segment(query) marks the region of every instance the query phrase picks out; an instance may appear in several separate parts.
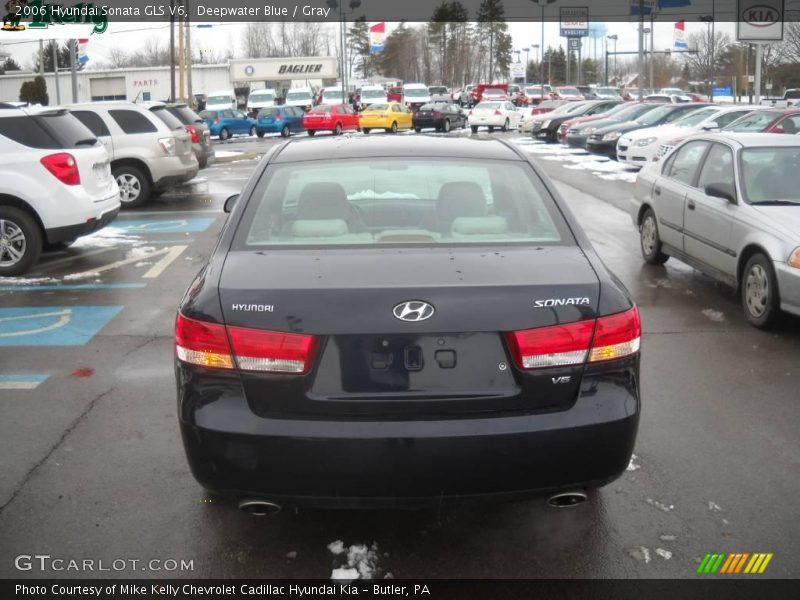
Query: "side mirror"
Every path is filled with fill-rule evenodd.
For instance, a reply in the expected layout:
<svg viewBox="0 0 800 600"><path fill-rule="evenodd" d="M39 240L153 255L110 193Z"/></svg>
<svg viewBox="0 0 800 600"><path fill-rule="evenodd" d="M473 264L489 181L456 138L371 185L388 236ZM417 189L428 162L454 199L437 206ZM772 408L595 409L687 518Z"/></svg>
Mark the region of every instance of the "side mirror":
<svg viewBox="0 0 800 600"><path fill-rule="evenodd" d="M231 213L239 197L239 194L235 194L228 197L225 201L223 209L225 213Z"/></svg>
<svg viewBox="0 0 800 600"><path fill-rule="evenodd" d="M735 189L733 185L725 183L713 183L705 186L705 193L709 196L724 199L732 203L737 203Z"/></svg>
<svg viewBox="0 0 800 600"><path fill-rule="evenodd" d="M716 130L720 129L719 125L716 121L712 121L703 126L702 129L705 131Z"/></svg>

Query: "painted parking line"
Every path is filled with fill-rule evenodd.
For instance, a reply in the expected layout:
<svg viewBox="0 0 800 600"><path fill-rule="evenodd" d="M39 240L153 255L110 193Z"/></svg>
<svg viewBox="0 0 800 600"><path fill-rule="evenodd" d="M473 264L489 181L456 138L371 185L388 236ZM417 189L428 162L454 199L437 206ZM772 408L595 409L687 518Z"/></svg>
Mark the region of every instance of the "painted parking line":
<svg viewBox="0 0 800 600"><path fill-rule="evenodd" d="M76 307L60 306L50 307L21 307L0 309L0 346L81 346L87 343L115 316L122 310L124 306L82 306Z"/></svg>
<svg viewBox="0 0 800 600"><path fill-rule="evenodd" d="M173 246L164 248L147 253L137 255L100 266L78 273L68 276L73 279L82 279L91 277L95 277L100 273L112 270L127 265L142 262L160 256L164 255L164 257L142 276L146 278L156 277L158 275L147 275L164 262L158 274L188 247L184 246Z"/></svg>
<svg viewBox="0 0 800 600"><path fill-rule="evenodd" d="M35 285L16 285L0 286L0 292L19 292L42 291L68 291L91 290L120 289L137 289L146 287L146 283L120 283L116 284L57 284Z"/></svg>
<svg viewBox="0 0 800 600"><path fill-rule="evenodd" d="M138 220L116 219L108 228L130 234L188 233L196 233L206 231L215 220L214 218L187 218L183 219L151 220Z"/></svg>
<svg viewBox="0 0 800 600"><path fill-rule="evenodd" d="M24 374L4 375L0 374L0 390L31 390L36 388L50 376L47 374Z"/></svg>

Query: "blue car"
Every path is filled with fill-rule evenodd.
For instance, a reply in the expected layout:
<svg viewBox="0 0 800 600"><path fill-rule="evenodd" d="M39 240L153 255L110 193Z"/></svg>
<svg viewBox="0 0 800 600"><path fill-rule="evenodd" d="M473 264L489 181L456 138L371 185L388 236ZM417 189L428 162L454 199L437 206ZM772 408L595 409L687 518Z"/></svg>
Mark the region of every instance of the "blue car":
<svg viewBox="0 0 800 600"><path fill-rule="evenodd" d="M256 132L258 137L262 137L267 133L280 133L284 137L290 136L292 132L304 131L303 119L305 113L301 107L285 106L276 106L261 109L258 115Z"/></svg>
<svg viewBox="0 0 800 600"><path fill-rule="evenodd" d="M209 127L211 136L218 136L220 140L225 140L234 135L256 135L256 123L255 119L247 117L244 112L238 110L224 109L219 110L205 110L200 113L200 117L205 120Z"/></svg>

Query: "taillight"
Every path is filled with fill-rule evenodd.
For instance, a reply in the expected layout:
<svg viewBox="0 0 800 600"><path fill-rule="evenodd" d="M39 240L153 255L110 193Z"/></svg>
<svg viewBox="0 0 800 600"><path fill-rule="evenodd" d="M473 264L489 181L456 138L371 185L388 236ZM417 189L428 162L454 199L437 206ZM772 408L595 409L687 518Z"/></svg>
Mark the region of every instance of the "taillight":
<svg viewBox="0 0 800 600"><path fill-rule="evenodd" d="M220 120L219 117L215 116L213 121L215 124L219 124Z"/></svg>
<svg viewBox="0 0 800 600"><path fill-rule="evenodd" d="M198 321L188 318L179 313L176 320L175 332L176 354L178 359L185 362L211 368L233 369L238 368L242 370L283 373L306 373L310 370L317 348L317 338L313 336L226 326Z"/></svg>
<svg viewBox="0 0 800 600"><path fill-rule="evenodd" d="M276 115L275 120L278 121L282 121L282 115L279 111Z"/></svg>
<svg viewBox="0 0 800 600"><path fill-rule="evenodd" d="M259 371L293 373L307 373L310 369L313 358L316 350L317 342L314 336L266 331L235 327L227 327L230 337L236 361L240 369L252 371Z"/></svg>
<svg viewBox="0 0 800 600"><path fill-rule="evenodd" d="M506 335L510 351L517 367L524 370L542 368L567 366L618 359L636 354L640 348L641 326L638 310L635 306L628 311L600 318L559 325L512 332Z"/></svg>
<svg viewBox="0 0 800 600"><path fill-rule="evenodd" d="M187 132L190 134L191 139L191 143L195 144L199 144L199 135L197 130L195 126L191 125L186 125L185 127Z"/></svg>
<svg viewBox="0 0 800 600"><path fill-rule="evenodd" d="M234 365L224 325L208 323L186 318L180 312L176 318L175 329L175 335L176 355L179 360L192 364L213 368L233 369Z"/></svg>
<svg viewBox="0 0 800 600"><path fill-rule="evenodd" d="M60 181L67 185L80 185L80 176L76 161L72 155L68 153L57 153L42 157L40 161L43 166Z"/></svg>
<svg viewBox="0 0 800 600"><path fill-rule="evenodd" d="M171 137L163 138L157 139L165 154L170 155L175 155L176 151L176 143L175 138Z"/></svg>

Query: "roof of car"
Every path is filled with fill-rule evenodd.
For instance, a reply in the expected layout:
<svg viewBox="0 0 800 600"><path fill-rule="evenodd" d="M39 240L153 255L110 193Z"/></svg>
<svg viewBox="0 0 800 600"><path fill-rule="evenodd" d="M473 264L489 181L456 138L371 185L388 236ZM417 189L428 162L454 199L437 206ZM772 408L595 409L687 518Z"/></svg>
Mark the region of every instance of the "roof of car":
<svg viewBox="0 0 800 600"><path fill-rule="evenodd" d="M489 139L437 138L426 136L414 136L390 137L386 136L358 137L343 136L311 140L290 141L270 162L285 163L301 161L327 160L333 157L344 159L359 159L377 157L437 157L463 159L511 160L523 160L515 151L503 142Z"/></svg>

